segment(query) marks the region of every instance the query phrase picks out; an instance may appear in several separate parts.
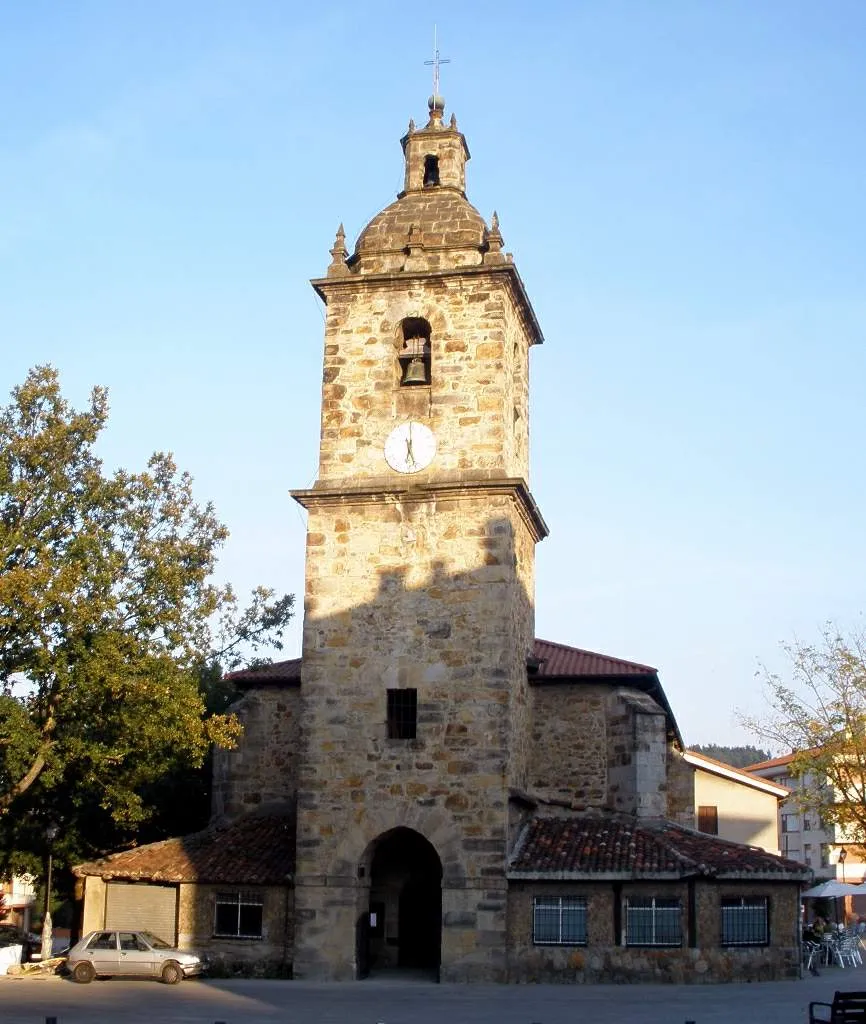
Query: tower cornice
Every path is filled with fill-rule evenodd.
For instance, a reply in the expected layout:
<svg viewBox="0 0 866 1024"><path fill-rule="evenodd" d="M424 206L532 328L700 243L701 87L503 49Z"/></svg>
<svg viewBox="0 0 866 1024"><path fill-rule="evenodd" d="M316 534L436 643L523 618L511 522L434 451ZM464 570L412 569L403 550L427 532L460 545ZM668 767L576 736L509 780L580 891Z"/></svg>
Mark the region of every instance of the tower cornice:
<svg viewBox="0 0 866 1024"><path fill-rule="evenodd" d="M549 529L525 481L520 478L491 478L493 479L451 480L397 486L387 483L378 485L374 480L363 486L315 488L290 491L291 497L309 511L338 507L393 504L394 502L415 503L444 498L491 497L504 494L512 497L520 516L536 543L548 535Z"/></svg>

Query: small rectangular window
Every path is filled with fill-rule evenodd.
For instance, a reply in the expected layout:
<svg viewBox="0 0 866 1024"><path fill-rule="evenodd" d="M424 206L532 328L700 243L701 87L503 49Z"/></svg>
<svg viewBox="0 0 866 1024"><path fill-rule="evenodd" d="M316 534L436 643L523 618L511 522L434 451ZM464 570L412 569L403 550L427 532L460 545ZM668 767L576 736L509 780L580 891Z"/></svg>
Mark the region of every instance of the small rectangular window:
<svg viewBox="0 0 866 1024"><path fill-rule="evenodd" d="M262 938L263 906L263 899L260 894L248 892L221 892L216 894L214 935L219 937Z"/></svg>
<svg viewBox="0 0 866 1024"><path fill-rule="evenodd" d="M682 942L682 914L680 901L676 899L632 898L626 901L626 946L680 946Z"/></svg>
<svg viewBox="0 0 866 1024"><path fill-rule="evenodd" d="M785 833L799 832L799 814L787 813L782 815L782 832Z"/></svg>
<svg viewBox="0 0 866 1024"><path fill-rule="evenodd" d="M786 858L799 861L802 855L799 839L796 836L792 837L786 835L782 837L783 843L783 854Z"/></svg>
<svg viewBox="0 0 866 1024"><path fill-rule="evenodd" d="M736 898L723 898L721 902L721 945L726 946L766 946L769 941L768 897L738 897Z"/></svg>
<svg viewBox="0 0 866 1024"><path fill-rule="evenodd" d="M388 739L416 739L417 727L417 689L387 689L387 717Z"/></svg>
<svg viewBox="0 0 866 1024"><path fill-rule="evenodd" d="M537 945L585 945L587 941L586 923L587 913L587 902L585 897L569 896L565 897L536 897L534 901L533 914L533 943Z"/></svg>
<svg viewBox="0 0 866 1024"><path fill-rule="evenodd" d="M698 831L712 835L718 835L718 808L714 805L698 806Z"/></svg>

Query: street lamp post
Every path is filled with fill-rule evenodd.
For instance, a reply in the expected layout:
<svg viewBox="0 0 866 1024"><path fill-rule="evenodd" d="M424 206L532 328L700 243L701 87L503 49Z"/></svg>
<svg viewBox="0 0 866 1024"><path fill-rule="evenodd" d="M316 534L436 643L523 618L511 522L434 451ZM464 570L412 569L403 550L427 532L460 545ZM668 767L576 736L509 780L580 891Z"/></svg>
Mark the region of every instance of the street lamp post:
<svg viewBox="0 0 866 1024"><path fill-rule="evenodd" d="M52 923L50 910L52 883L53 849L52 845L59 831L57 826L52 824L46 828L44 834L48 844L48 853L44 913L41 937L41 959L46 960L51 957L53 948L52 931Z"/></svg>
<svg viewBox="0 0 866 1024"><path fill-rule="evenodd" d="M842 882L845 883L845 863L847 856L847 852L845 848L841 848L838 858L838 861L841 866L842 872Z"/></svg>

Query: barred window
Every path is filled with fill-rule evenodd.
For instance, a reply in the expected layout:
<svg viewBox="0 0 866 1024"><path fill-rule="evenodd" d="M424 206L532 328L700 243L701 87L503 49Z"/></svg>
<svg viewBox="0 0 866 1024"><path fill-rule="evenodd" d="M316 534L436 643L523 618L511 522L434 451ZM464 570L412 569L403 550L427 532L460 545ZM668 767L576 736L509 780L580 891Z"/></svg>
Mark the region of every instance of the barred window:
<svg viewBox="0 0 866 1024"><path fill-rule="evenodd" d="M417 690L407 688L403 689L387 689L387 719L388 739L416 739L417 727Z"/></svg>
<svg viewBox="0 0 866 1024"><path fill-rule="evenodd" d="M723 946L767 945L769 941L769 931L768 898L758 897L723 898L721 902L721 942Z"/></svg>
<svg viewBox="0 0 866 1024"><path fill-rule="evenodd" d="M534 901L533 914L533 944L585 945L587 941L586 925L587 903L585 896L567 896L565 897L536 897Z"/></svg>
<svg viewBox="0 0 866 1024"><path fill-rule="evenodd" d="M682 942L681 904L678 899L646 898L631 898L626 901L626 946L680 946Z"/></svg>
<svg viewBox="0 0 866 1024"><path fill-rule="evenodd" d="M257 893L241 891L237 892L217 892L215 903L215 912L214 935L219 937L262 938L263 898Z"/></svg>

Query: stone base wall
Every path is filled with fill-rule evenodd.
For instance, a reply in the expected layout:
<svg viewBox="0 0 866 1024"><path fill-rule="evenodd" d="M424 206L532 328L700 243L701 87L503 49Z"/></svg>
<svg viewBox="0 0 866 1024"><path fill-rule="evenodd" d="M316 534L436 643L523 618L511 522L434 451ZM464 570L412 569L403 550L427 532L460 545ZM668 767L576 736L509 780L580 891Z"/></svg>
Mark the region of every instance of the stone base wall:
<svg viewBox="0 0 866 1024"><path fill-rule="evenodd" d="M799 977L800 969L797 929L800 885L796 882L675 882L619 882L535 881L509 885L508 925L509 943L507 981L521 983L696 983L780 980ZM682 910L682 947L624 946L625 902L628 898L650 896L679 899ZM533 903L536 896L580 896L586 899L586 945L535 945L533 941ZM764 895L768 900L770 945L736 948L721 946L721 899Z"/></svg>
<svg viewBox="0 0 866 1024"><path fill-rule="evenodd" d="M520 983L555 983L578 984L594 983L635 984L656 983L691 984L764 981L794 979L800 976L800 960L797 948L766 947L735 950L705 949L658 949L615 947L597 948L535 947L510 957L508 981Z"/></svg>
<svg viewBox="0 0 866 1024"><path fill-rule="evenodd" d="M180 885L178 904L178 944L180 948L194 948L208 953L213 960L229 969L235 964L246 964L260 968L267 973L290 973L293 956L293 891L288 887L244 885L200 885L189 883ZM214 915L215 897L218 892L232 892L240 889L258 894L262 899L262 937L257 939L214 937Z"/></svg>

